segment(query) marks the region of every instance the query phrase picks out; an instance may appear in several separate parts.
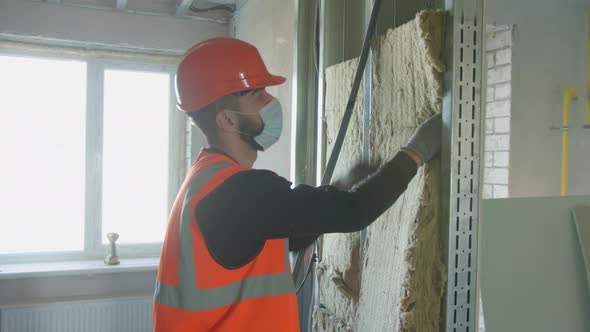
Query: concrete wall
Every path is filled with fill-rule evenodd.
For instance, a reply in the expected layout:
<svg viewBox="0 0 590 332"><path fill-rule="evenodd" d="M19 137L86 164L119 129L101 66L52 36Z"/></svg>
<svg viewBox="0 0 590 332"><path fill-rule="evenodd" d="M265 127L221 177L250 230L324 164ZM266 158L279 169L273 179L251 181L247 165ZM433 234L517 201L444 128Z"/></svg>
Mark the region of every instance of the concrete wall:
<svg viewBox="0 0 590 332"><path fill-rule="evenodd" d="M497 0L484 2L487 24L514 25L512 53L512 79L511 132L509 190L510 197L535 196L554 196L560 194L561 150L561 132L557 130L549 130L553 126L560 126L562 122L562 102L564 89L568 86L577 86L579 94L584 95L586 75L587 21L586 15L590 12L590 3L586 0ZM590 177L588 173L590 166L590 129L582 129L584 109L584 97L572 103L570 138L570 165L569 194L588 194L590 190Z"/></svg>
<svg viewBox="0 0 590 332"><path fill-rule="evenodd" d="M282 135L278 143L267 151L259 153L255 168L269 169L286 178L290 178L291 150L291 134L292 114L291 110L292 92L295 26L296 11L295 6L295 1L287 0L249 0L241 5L230 23L230 33L237 38L244 40L256 46L259 50L270 72L287 78L287 82L277 87L271 87L266 90L278 98L283 107L284 114Z"/></svg>
<svg viewBox="0 0 590 332"><path fill-rule="evenodd" d="M210 37L228 35L227 24L163 16L143 15L107 10L90 9L49 3L17 0L0 0L0 38L13 37L42 38L101 46L105 45L112 46L137 48L182 53L195 43Z"/></svg>
<svg viewBox="0 0 590 332"><path fill-rule="evenodd" d="M508 25L497 26L489 25L486 29L486 53L487 75L486 104L485 147L484 158L485 162L484 175L484 185L483 198L508 198L509 178L510 128L511 59L512 41L512 27Z"/></svg>

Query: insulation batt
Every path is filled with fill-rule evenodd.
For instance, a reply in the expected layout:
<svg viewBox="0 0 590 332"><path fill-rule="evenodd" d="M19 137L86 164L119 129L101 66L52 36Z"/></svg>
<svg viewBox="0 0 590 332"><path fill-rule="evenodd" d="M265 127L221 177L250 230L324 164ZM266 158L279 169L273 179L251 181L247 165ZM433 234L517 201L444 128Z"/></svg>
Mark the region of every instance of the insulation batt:
<svg viewBox="0 0 590 332"><path fill-rule="evenodd" d="M446 268L444 264L446 233L440 219L439 183L440 179L440 162L435 160L420 168L405 192L394 205L366 230L366 240L361 244L359 233L323 235L321 261L318 268L321 306L314 313L314 331L439 331L444 290L446 283ZM424 11L417 14L415 19L373 40L372 114L370 128L370 155L373 163L390 160L410 138L417 126L434 113L441 112L443 63L441 57L446 13L442 11ZM326 68L326 100L325 111L328 152L330 154L339 129L358 62L358 58ZM364 100L363 81L355 106L352 118L334 174L335 179L341 177L361 158L362 122Z"/></svg>

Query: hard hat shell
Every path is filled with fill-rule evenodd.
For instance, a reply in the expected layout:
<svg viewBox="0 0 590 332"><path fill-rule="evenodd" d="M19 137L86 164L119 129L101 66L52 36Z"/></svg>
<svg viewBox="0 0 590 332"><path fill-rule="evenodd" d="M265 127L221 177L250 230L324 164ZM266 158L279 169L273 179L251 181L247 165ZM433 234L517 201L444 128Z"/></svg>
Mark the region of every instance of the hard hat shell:
<svg viewBox="0 0 590 332"><path fill-rule="evenodd" d="M185 112L195 112L205 107L225 95L246 90L278 85L286 81L284 77L270 74L267 69L256 47L239 39L223 37L219 37L206 40L196 44L186 52L177 69L176 82L177 108Z"/></svg>

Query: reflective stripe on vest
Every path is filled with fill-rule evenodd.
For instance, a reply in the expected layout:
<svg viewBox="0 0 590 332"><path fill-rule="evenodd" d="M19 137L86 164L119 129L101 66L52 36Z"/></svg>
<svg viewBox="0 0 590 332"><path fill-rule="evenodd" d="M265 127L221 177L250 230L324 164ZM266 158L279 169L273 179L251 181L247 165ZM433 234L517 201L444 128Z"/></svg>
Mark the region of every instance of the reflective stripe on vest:
<svg viewBox="0 0 590 332"><path fill-rule="evenodd" d="M284 250L285 256L285 273L271 274L249 277L221 287L202 289L197 288L191 232L191 214L188 210L191 197L199 192L203 186L221 170L235 165L225 161L221 161L207 166L194 177L191 182L183 201L179 234L179 287L156 281L155 299L157 303L176 308L187 310L210 310L239 302L251 298L295 293L293 280L290 271L288 252L288 239L284 240L285 246Z"/></svg>

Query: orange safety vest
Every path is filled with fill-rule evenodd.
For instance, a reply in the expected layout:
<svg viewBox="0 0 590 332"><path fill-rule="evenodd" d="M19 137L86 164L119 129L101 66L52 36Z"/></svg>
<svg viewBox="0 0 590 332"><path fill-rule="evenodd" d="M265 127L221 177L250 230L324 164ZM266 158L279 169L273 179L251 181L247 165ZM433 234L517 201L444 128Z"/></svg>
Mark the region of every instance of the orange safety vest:
<svg viewBox="0 0 590 332"><path fill-rule="evenodd" d="M296 296L288 258L288 239L267 240L261 252L250 262L244 266L236 269L226 269L214 260L208 249L195 217L195 209L200 201L231 176L248 169L241 166L230 158L220 154L201 151L191 168L181 188L172 209L163 246L156 285L154 303L154 332L171 331L288 331L299 331L299 327Z"/></svg>

